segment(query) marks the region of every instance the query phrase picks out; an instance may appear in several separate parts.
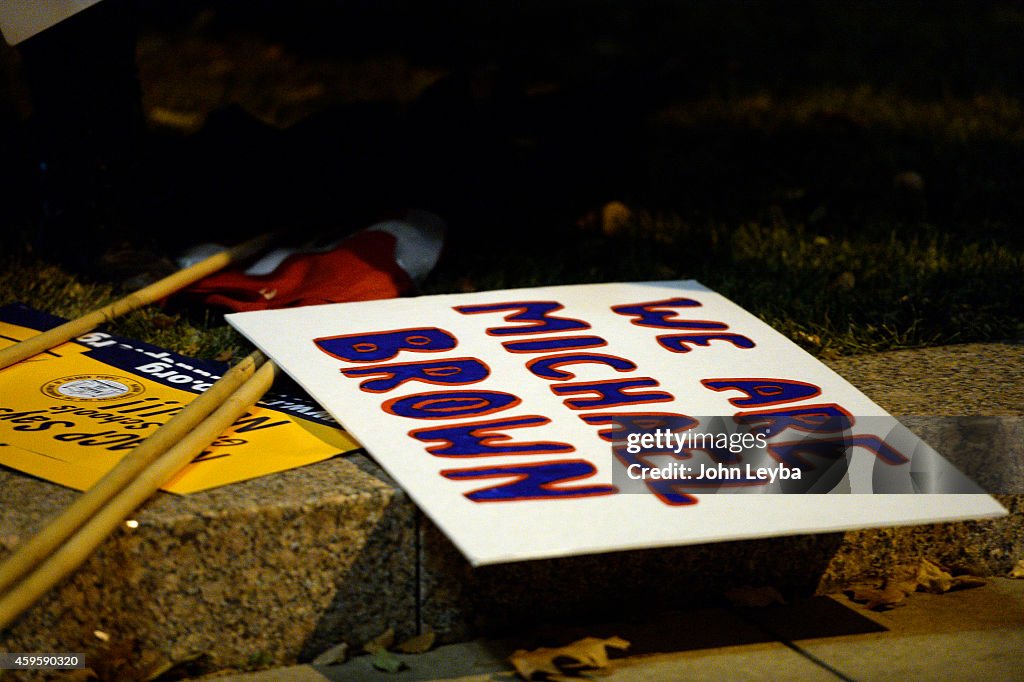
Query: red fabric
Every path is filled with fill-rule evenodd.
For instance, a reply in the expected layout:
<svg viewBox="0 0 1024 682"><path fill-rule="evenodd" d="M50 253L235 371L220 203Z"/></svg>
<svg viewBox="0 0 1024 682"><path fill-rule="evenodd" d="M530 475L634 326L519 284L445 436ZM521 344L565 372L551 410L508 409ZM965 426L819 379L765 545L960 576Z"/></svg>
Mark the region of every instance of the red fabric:
<svg viewBox="0 0 1024 682"><path fill-rule="evenodd" d="M399 267L394 258L396 242L394 235L381 231L364 231L347 238L332 250L324 253L293 254L287 257L272 273L264 275L247 275L240 269L225 270L208 277L186 289L187 294L200 296L204 302L240 312L339 302L374 300L397 297L411 289L412 283L406 272Z"/></svg>

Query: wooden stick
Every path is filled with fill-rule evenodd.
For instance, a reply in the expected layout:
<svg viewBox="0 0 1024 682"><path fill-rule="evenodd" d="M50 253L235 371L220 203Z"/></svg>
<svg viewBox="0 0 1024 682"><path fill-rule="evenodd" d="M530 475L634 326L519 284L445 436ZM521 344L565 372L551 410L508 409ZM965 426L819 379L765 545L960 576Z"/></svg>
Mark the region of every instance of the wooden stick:
<svg viewBox="0 0 1024 682"><path fill-rule="evenodd" d="M16 549L0 566L0 595L48 556L87 521L91 516L164 452L184 437L214 411L240 386L253 375L266 358L257 350L230 369L206 391L196 397L177 414L136 447L102 478L40 531Z"/></svg>
<svg viewBox="0 0 1024 682"><path fill-rule="evenodd" d="M139 506L231 425L263 395L273 382L277 369L273 362L266 362L212 414L177 444L168 450L100 510L40 566L0 599L0 631L54 586L80 566L102 542L108 536Z"/></svg>
<svg viewBox="0 0 1024 682"><path fill-rule="evenodd" d="M85 333L105 322L166 297L234 262L240 261L262 250L273 238L271 234L266 234L215 254L193 265L178 271L114 302L54 328L40 333L4 349L0 350L0 370L50 349Z"/></svg>

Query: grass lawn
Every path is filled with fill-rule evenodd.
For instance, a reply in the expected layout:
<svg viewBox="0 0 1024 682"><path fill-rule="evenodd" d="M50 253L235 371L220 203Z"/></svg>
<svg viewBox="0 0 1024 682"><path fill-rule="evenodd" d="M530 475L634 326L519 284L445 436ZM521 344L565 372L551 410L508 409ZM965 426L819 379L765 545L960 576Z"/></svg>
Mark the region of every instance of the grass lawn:
<svg viewBox="0 0 1024 682"><path fill-rule="evenodd" d="M536 5L450 10L451 17L410 8L421 29L388 33L382 9L344 23L381 31L378 43L350 28L345 50L308 25L301 10L274 24L272 2L245 13L235 9L150 17L139 39L139 64L148 121L166 149L188 143L209 113L234 102L299 150L327 136L343 150L322 174L338 183L330 201L293 217L321 231L335 214L339 223L410 203L434 209L453 223L446 257L422 288L429 293L582 282L695 278L753 312L815 354L824 357L948 343L1024 340L1024 12L1014 3L949 4L613 3L552 10ZM33 213L28 206L7 210L0 267L0 303L18 300L67 317L95 307L123 291L125 281L103 281L57 264L32 243ZM113 324L119 333L199 356L239 356L248 348L215 311L171 308L143 310ZM347 159L359 167L377 154L414 168L395 179L382 161L362 177L339 170ZM167 256L174 250L148 228L127 238L141 248ZM367 120L368 141L355 144L337 131Z"/></svg>

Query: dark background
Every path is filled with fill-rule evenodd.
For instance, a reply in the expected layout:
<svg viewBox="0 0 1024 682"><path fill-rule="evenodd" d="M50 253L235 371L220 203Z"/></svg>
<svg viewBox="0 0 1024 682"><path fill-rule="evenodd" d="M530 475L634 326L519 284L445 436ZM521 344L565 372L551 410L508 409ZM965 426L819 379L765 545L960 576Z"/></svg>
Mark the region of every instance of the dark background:
<svg viewBox="0 0 1024 682"><path fill-rule="evenodd" d="M732 297L820 355L970 340L1024 339L1020 293L1024 267L1024 115L1024 5L1018 2L455 2L359 1L171 2L108 0L76 18L79 37L67 29L62 39L78 84L48 117L39 111L41 77L33 81L26 47L1 53L7 87L0 101L3 244L13 281L37 276L39 263L55 263L73 279L121 283L161 272L179 249L214 238L229 242L270 228L299 239L355 230L392 211L413 207L434 210L451 225L446 256L423 290L432 292L573 282L694 277ZM40 157L53 160L41 174Z"/></svg>

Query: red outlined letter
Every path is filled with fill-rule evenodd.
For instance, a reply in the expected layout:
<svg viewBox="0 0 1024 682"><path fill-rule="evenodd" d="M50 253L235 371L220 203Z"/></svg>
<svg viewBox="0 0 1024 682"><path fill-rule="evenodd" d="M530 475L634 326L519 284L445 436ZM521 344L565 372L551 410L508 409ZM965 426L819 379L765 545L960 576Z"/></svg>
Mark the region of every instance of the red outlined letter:
<svg viewBox="0 0 1024 682"><path fill-rule="evenodd" d="M487 333L495 336L546 333L589 329L591 325L581 320L554 316L549 313L563 309L563 305L553 301L528 301L491 304L458 306L453 309L463 314L473 314L508 311L513 311L504 317L505 322L520 322L525 324L506 327L489 327Z"/></svg>
<svg viewBox="0 0 1024 682"><path fill-rule="evenodd" d="M387 413L399 416L416 419L440 419L463 418L488 415L514 407L522 401L516 395L498 391L479 391L443 391L427 392L394 398L383 403L380 407Z"/></svg>
<svg viewBox="0 0 1024 682"><path fill-rule="evenodd" d="M681 353L686 353L692 350L688 345L707 347L712 340L721 340L730 342L735 346L742 349L749 349L755 347L755 343L747 337L738 334L728 333L720 334L663 335L656 337L659 344L664 348L672 352Z"/></svg>
<svg viewBox="0 0 1024 682"><path fill-rule="evenodd" d="M360 384L360 389L365 392L380 393L389 391L409 381L416 381L436 385L468 385L484 380L490 375L490 369L477 358L462 357L441 360L388 364L340 370L343 375L350 378L367 377L380 377L373 379L367 379Z"/></svg>
<svg viewBox="0 0 1024 682"><path fill-rule="evenodd" d="M675 328L701 330L724 330L728 328L726 324L714 321L698 320L683 320L677 319L678 311L663 308L671 308L702 307L701 303L692 299L682 298L673 298L664 300L639 304L612 306L612 311L618 314L636 318L630 321L636 326L671 329Z"/></svg>
<svg viewBox="0 0 1024 682"><path fill-rule="evenodd" d="M350 362L377 362L391 359L402 351L421 352L440 352L453 349L457 344L456 338L448 332L435 327L431 327L335 336L317 338L313 340L316 346L322 351L338 359Z"/></svg>
<svg viewBox="0 0 1024 682"><path fill-rule="evenodd" d="M575 448L568 443L549 442L507 443L512 439L504 430L540 426L550 423L550 419L542 416L531 415L527 416L464 424L444 426L411 431L408 435L422 442L441 441L440 445L428 447L426 451L433 455L444 457L473 457L503 455L527 455L574 452Z"/></svg>
<svg viewBox="0 0 1024 682"><path fill-rule="evenodd" d="M626 393L630 389L658 386L658 381L644 376L643 378L624 380L610 380L580 383L551 385L551 390L557 395L570 395L584 393L595 393L598 397L588 399L584 398L568 399L563 402L572 409L583 410L631 404L666 402L674 399L671 394L660 391L653 391L638 393Z"/></svg>
<svg viewBox="0 0 1024 682"><path fill-rule="evenodd" d="M582 335L580 336L567 336L515 341L507 341L502 343L503 347L510 353L532 353L555 352L603 347L607 345L606 340L598 336Z"/></svg>
<svg viewBox="0 0 1024 682"><path fill-rule="evenodd" d="M573 354L546 356L530 360L526 365L527 369L537 376L548 380L566 380L575 378L574 373L558 369L564 365L589 363L594 364L603 364L612 368L619 372L625 372L635 370L637 366L633 362L617 356L595 353L576 353Z"/></svg>
<svg viewBox="0 0 1024 682"><path fill-rule="evenodd" d="M734 406L742 408L778 405L816 397L821 394L821 388L813 384L793 380L770 378L742 378L730 379L720 378L702 380L702 384L710 390L719 392L733 390L739 391L745 394L747 398L730 398L729 402Z"/></svg>
<svg viewBox="0 0 1024 682"><path fill-rule="evenodd" d="M834 403L828 403L762 411L740 412L734 416L735 422L749 426L751 433L764 433L772 438L788 428L807 433L836 433L849 430L855 423L855 417L839 405Z"/></svg>
<svg viewBox="0 0 1024 682"><path fill-rule="evenodd" d="M495 466L441 471L442 475L451 480L470 480L494 478L513 478L509 482L495 486L479 489L464 495L475 502L516 501L573 498L613 494L617 492L616 486L603 484L563 487L564 483L591 477L597 472L593 464L584 460L562 460L553 462Z"/></svg>

